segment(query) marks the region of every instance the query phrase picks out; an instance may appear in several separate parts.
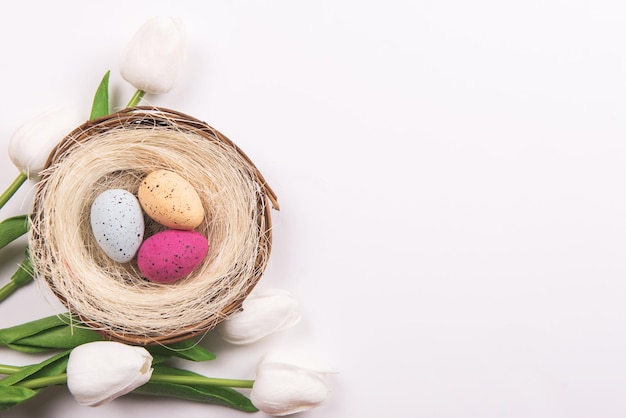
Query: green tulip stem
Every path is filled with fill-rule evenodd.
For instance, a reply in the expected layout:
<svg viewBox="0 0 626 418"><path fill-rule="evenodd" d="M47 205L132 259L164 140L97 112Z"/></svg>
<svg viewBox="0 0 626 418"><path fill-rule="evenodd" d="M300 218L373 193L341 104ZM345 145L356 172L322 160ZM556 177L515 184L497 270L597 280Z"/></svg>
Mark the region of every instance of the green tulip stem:
<svg viewBox="0 0 626 418"><path fill-rule="evenodd" d="M128 108L135 107L137 106L145 94L145 91L138 89L137 89L133 96L131 98L126 107Z"/></svg>
<svg viewBox="0 0 626 418"><path fill-rule="evenodd" d="M67 383L67 374L60 374L58 375L48 376L26 380L20 382L16 384L16 386L25 387L25 388L34 389L42 388L54 385L58 385Z"/></svg>
<svg viewBox="0 0 626 418"><path fill-rule="evenodd" d="M21 287L33 281L32 271L32 267L31 263L30 258L27 254L15 273L13 275L8 283L0 289L0 302L5 299L20 287Z"/></svg>
<svg viewBox="0 0 626 418"><path fill-rule="evenodd" d="M22 369L19 367L7 365L0 365L0 374L5 375L10 375L18 372Z"/></svg>
<svg viewBox="0 0 626 418"><path fill-rule="evenodd" d="M215 378L200 376L165 375L153 375L150 380L150 383L166 383L186 385L192 386L197 385L220 386L224 387L253 388L254 380L229 379Z"/></svg>
<svg viewBox="0 0 626 418"><path fill-rule="evenodd" d="M151 383L168 383L192 386L197 385L220 386L225 387L252 388L255 380L225 379L200 376L162 375L153 375L149 381ZM49 376L27 380L17 383L18 386L34 389L55 385L63 384L67 383L67 374L58 374L60 375Z"/></svg>
<svg viewBox="0 0 626 418"><path fill-rule="evenodd" d="M1 288L0 289L0 301L2 301L5 299L20 287L16 282L12 281L11 281Z"/></svg>
<svg viewBox="0 0 626 418"><path fill-rule="evenodd" d="M28 178L25 173L20 172L13 182L11 184L0 196L0 208L2 208Z"/></svg>

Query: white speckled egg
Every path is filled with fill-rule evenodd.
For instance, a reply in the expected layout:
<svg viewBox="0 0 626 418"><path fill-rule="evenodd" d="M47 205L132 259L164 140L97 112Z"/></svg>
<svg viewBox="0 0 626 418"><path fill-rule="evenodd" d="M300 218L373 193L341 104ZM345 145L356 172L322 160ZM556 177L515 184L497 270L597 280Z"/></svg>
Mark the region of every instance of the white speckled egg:
<svg viewBox="0 0 626 418"><path fill-rule="evenodd" d="M185 179L177 173L166 170L157 170L147 175L140 185L138 192L138 200L148 216L157 222L169 228L181 230L192 230L201 224L204 218L204 211L201 199L192 185Z"/></svg>
<svg viewBox="0 0 626 418"><path fill-rule="evenodd" d="M124 263L133 259L142 243L144 232L144 222L142 209L136 197L131 193L122 189L109 189L97 196L91 206L90 221L93 234L98 244L108 257L117 262Z"/></svg>

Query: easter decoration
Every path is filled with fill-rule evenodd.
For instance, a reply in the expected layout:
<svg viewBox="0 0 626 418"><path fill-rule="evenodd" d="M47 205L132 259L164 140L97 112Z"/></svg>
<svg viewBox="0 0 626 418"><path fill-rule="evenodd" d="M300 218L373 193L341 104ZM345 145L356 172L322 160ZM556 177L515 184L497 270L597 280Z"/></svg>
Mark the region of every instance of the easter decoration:
<svg viewBox="0 0 626 418"><path fill-rule="evenodd" d="M140 344L176 342L205 332L239 309L243 300L260 278L268 261L272 240L269 206L278 207L275 196L257 169L237 146L220 133L202 122L176 111L143 107L134 107L89 121L70 132L51 154L48 166L42 173L35 196L30 243L36 273L81 321L118 341ZM144 238L137 252L136 263L119 263L105 250L107 242L100 227L107 227L107 237L119 247L108 250L132 256L141 231L136 231L144 212ZM140 217L137 209L119 213L127 205L124 200L101 199L103 193L124 189L137 198L142 211ZM77 218L86 220L68 233L68 228ZM89 212L95 212L95 219L87 220ZM166 310L163 306L177 306Z"/></svg>
<svg viewBox="0 0 626 418"><path fill-rule="evenodd" d="M0 411L23 403L50 385L64 384L81 405L97 406L131 392L218 404L248 412L260 410L272 415L285 415L310 409L326 401L329 391L325 376L332 371L318 360L290 352L269 353L258 361L256 380L211 378L166 364L171 357L189 361L209 361L216 357L198 343L202 336L215 328L227 343L248 344L297 324L300 319L296 303L287 291L277 289L255 290L268 262L272 243L271 209L279 210L276 196L254 164L234 142L201 120L171 109L138 105L145 94L162 94L173 88L181 70L184 54L181 22L170 18L152 18L145 23L129 44L121 71L123 78L138 89L125 108L111 113L109 99L109 71L104 76L95 94L89 121L77 121L75 112L46 114L15 133L9 144L10 157L21 173L0 197L0 209L28 178L37 181L32 213L0 221L0 249L29 231L28 250L17 272L0 291L0 301L33 280L48 287L69 312L0 330L0 345L26 353L57 352L42 363L19 367L0 364ZM37 148L37 153L27 151L26 142Z"/></svg>

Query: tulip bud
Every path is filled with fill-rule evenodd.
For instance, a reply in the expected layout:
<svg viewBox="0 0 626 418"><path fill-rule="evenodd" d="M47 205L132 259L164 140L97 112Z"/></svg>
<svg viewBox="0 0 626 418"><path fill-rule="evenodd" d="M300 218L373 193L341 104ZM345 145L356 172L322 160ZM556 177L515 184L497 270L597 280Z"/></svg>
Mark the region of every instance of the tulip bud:
<svg viewBox="0 0 626 418"><path fill-rule="evenodd" d="M234 344L249 344L269 335L286 329L298 323L302 317L296 309L298 304L287 291L279 289L268 289L260 291L254 291L243 301L242 310L233 314L227 319L221 322L217 330L225 341Z"/></svg>
<svg viewBox="0 0 626 418"><path fill-rule="evenodd" d="M261 358L257 366L256 379L250 394L250 398L255 407L269 415L282 416L304 411L318 406L325 401L329 394L329 390L325 379L327 373L331 373L330 369L318 360L304 356L298 353L280 352L272 352Z"/></svg>
<svg viewBox="0 0 626 418"><path fill-rule="evenodd" d="M131 346L120 343L107 341L100 341L80 345L71 351L67 367L67 382L68 388L80 405L97 406L108 402L137 388L148 382L152 374L152 357L146 349L142 347Z"/></svg>
<svg viewBox="0 0 626 418"><path fill-rule="evenodd" d="M85 121L75 109L66 108L44 113L24 124L14 132L9 141L8 151L10 159L17 168L29 178L36 178L43 169L52 150L69 132Z"/></svg>
<svg viewBox="0 0 626 418"><path fill-rule="evenodd" d="M138 89L147 93L158 94L166 93L172 89L181 75L185 59L184 34L182 23L178 19L163 17L155 17L145 22L128 44L121 67L121 74L124 79Z"/></svg>

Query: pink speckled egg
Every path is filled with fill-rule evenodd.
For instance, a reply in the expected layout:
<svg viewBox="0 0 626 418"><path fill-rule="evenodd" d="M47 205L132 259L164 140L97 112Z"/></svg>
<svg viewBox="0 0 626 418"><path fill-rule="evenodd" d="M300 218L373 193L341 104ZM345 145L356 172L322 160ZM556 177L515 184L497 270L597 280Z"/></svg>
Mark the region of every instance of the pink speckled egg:
<svg viewBox="0 0 626 418"><path fill-rule="evenodd" d="M148 279L157 283L172 283L188 275L202 263L208 251L208 242L205 236L196 231L176 230L165 230L151 236L143 242L137 254L137 261L140 272Z"/></svg>

